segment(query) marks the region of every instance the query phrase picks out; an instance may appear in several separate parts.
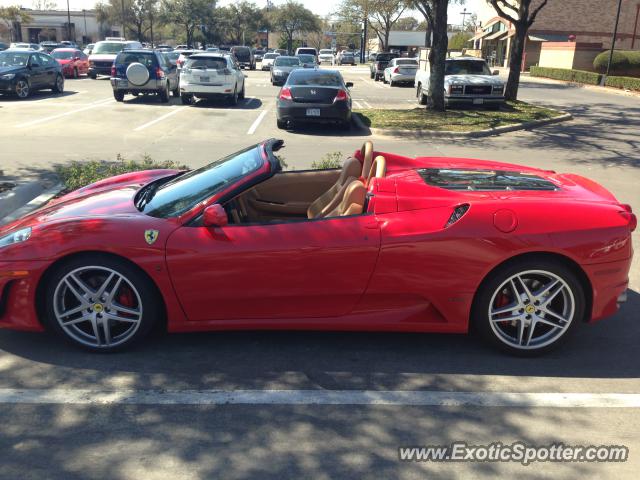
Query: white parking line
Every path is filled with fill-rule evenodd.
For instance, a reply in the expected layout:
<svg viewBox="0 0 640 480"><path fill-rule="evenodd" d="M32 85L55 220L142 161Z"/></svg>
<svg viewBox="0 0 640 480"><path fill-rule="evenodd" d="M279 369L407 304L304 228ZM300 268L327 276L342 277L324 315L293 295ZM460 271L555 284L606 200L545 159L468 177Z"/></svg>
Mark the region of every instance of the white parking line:
<svg viewBox="0 0 640 480"><path fill-rule="evenodd" d="M107 103L114 102L114 99L110 98L110 99L103 100L95 102L91 105L64 113L42 118L30 121L22 124L16 125L16 128L22 128L46 122L70 115L106 105Z"/></svg>
<svg viewBox="0 0 640 480"><path fill-rule="evenodd" d="M353 100L353 102L357 108L361 109L362 107L362 106L357 100Z"/></svg>
<svg viewBox="0 0 640 480"><path fill-rule="evenodd" d="M0 404L86 404L90 405L105 404L166 405L220 405L233 404L256 405L388 405L411 406L455 406L545 408L640 408L640 394L602 393L534 393L415 391L334 390L236 390L232 391L212 390L120 390L108 391L77 389L17 389L5 388L0 390Z"/></svg>
<svg viewBox="0 0 640 480"><path fill-rule="evenodd" d="M266 115L268 111L268 109L264 109L266 110L263 110L250 127L248 131L247 132L248 135L252 135L256 130Z"/></svg>
<svg viewBox="0 0 640 480"><path fill-rule="evenodd" d="M363 103L366 107L367 108L371 109L372 107L369 103L369 102L363 100L362 103L363 101Z"/></svg>
<svg viewBox="0 0 640 480"><path fill-rule="evenodd" d="M167 113L151 121L137 127L133 131L140 131L145 129L179 112L185 108L188 108L185 106L170 106L171 110Z"/></svg>

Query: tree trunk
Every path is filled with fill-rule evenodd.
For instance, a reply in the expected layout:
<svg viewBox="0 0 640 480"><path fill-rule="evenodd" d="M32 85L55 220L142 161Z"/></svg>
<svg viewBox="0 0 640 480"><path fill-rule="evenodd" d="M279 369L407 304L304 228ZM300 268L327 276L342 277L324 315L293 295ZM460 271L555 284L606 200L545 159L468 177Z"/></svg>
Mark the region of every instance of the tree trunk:
<svg viewBox="0 0 640 480"><path fill-rule="evenodd" d="M429 26L427 26L425 33L425 41L424 46L427 47L431 47L431 30Z"/></svg>
<svg viewBox="0 0 640 480"><path fill-rule="evenodd" d="M138 24L136 25L137 29L137 37L139 42L141 42L143 41L142 24Z"/></svg>
<svg viewBox="0 0 640 480"><path fill-rule="evenodd" d="M505 96L506 100L516 101L517 99L521 70L521 66L527 33L527 27L522 24L515 24L515 34L512 38L512 42L509 63L509 74L507 84L505 90Z"/></svg>
<svg viewBox="0 0 640 480"><path fill-rule="evenodd" d="M444 87L445 63L448 45L447 26L447 14L448 0L433 0L433 17L434 21L433 30L433 42L429 57L430 63L430 73L427 109L439 111L445 111Z"/></svg>
<svg viewBox="0 0 640 480"><path fill-rule="evenodd" d="M385 29L384 40L384 46L383 51L388 51L389 49L389 43L390 29L388 28Z"/></svg>

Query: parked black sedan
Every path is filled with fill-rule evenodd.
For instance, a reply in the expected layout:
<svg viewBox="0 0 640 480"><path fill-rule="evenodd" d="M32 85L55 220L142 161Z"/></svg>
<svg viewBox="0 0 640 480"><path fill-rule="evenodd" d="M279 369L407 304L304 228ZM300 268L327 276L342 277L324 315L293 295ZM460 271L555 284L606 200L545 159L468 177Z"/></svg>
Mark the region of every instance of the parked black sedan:
<svg viewBox="0 0 640 480"><path fill-rule="evenodd" d="M354 85L350 82L345 82L340 72L334 70L298 69L291 72L285 84L280 91L277 101L277 126L282 129L295 122L334 122L348 129L351 125L352 101L349 89Z"/></svg>
<svg viewBox="0 0 640 480"><path fill-rule="evenodd" d="M26 99L34 90L50 89L55 93L62 93L64 89L64 78L61 65L53 58L47 54L30 50L8 49L0 53L0 94L15 94L21 99Z"/></svg>

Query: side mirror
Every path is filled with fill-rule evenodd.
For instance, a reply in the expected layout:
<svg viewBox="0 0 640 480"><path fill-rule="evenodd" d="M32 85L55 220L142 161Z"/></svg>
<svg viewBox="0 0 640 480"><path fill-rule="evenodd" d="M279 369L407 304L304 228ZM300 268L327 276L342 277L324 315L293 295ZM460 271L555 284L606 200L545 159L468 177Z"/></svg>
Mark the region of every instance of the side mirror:
<svg viewBox="0 0 640 480"><path fill-rule="evenodd" d="M498 70L494 70L492 73L492 75L497 76L495 75L499 75L499 71Z"/></svg>
<svg viewBox="0 0 640 480"><path fill-rule="evenodd" d="M203 215L203 225L206 227L225 227L228 223L228 217L226 212L223 207L219 204L214 204L205 208Z"/></svg>
<svg viewBox="0 0 640 480"><path fill-rule="evenodd" d="M345 86L348 88L352 88L353 86L353 82L346 82Z"/></svg>

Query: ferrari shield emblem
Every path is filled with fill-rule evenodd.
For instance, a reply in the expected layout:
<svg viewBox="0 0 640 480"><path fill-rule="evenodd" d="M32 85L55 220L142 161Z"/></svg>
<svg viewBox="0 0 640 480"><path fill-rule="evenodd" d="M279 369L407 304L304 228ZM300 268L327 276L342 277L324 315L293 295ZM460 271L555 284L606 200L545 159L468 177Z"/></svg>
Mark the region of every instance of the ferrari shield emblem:
<svg viewBox="0 0 640 480"><path fill-rule="evenodd" d="M157 239L159 235L159 234L158 230L146 230L144 234L146 242L150 245L154 244Z"/></svg>

